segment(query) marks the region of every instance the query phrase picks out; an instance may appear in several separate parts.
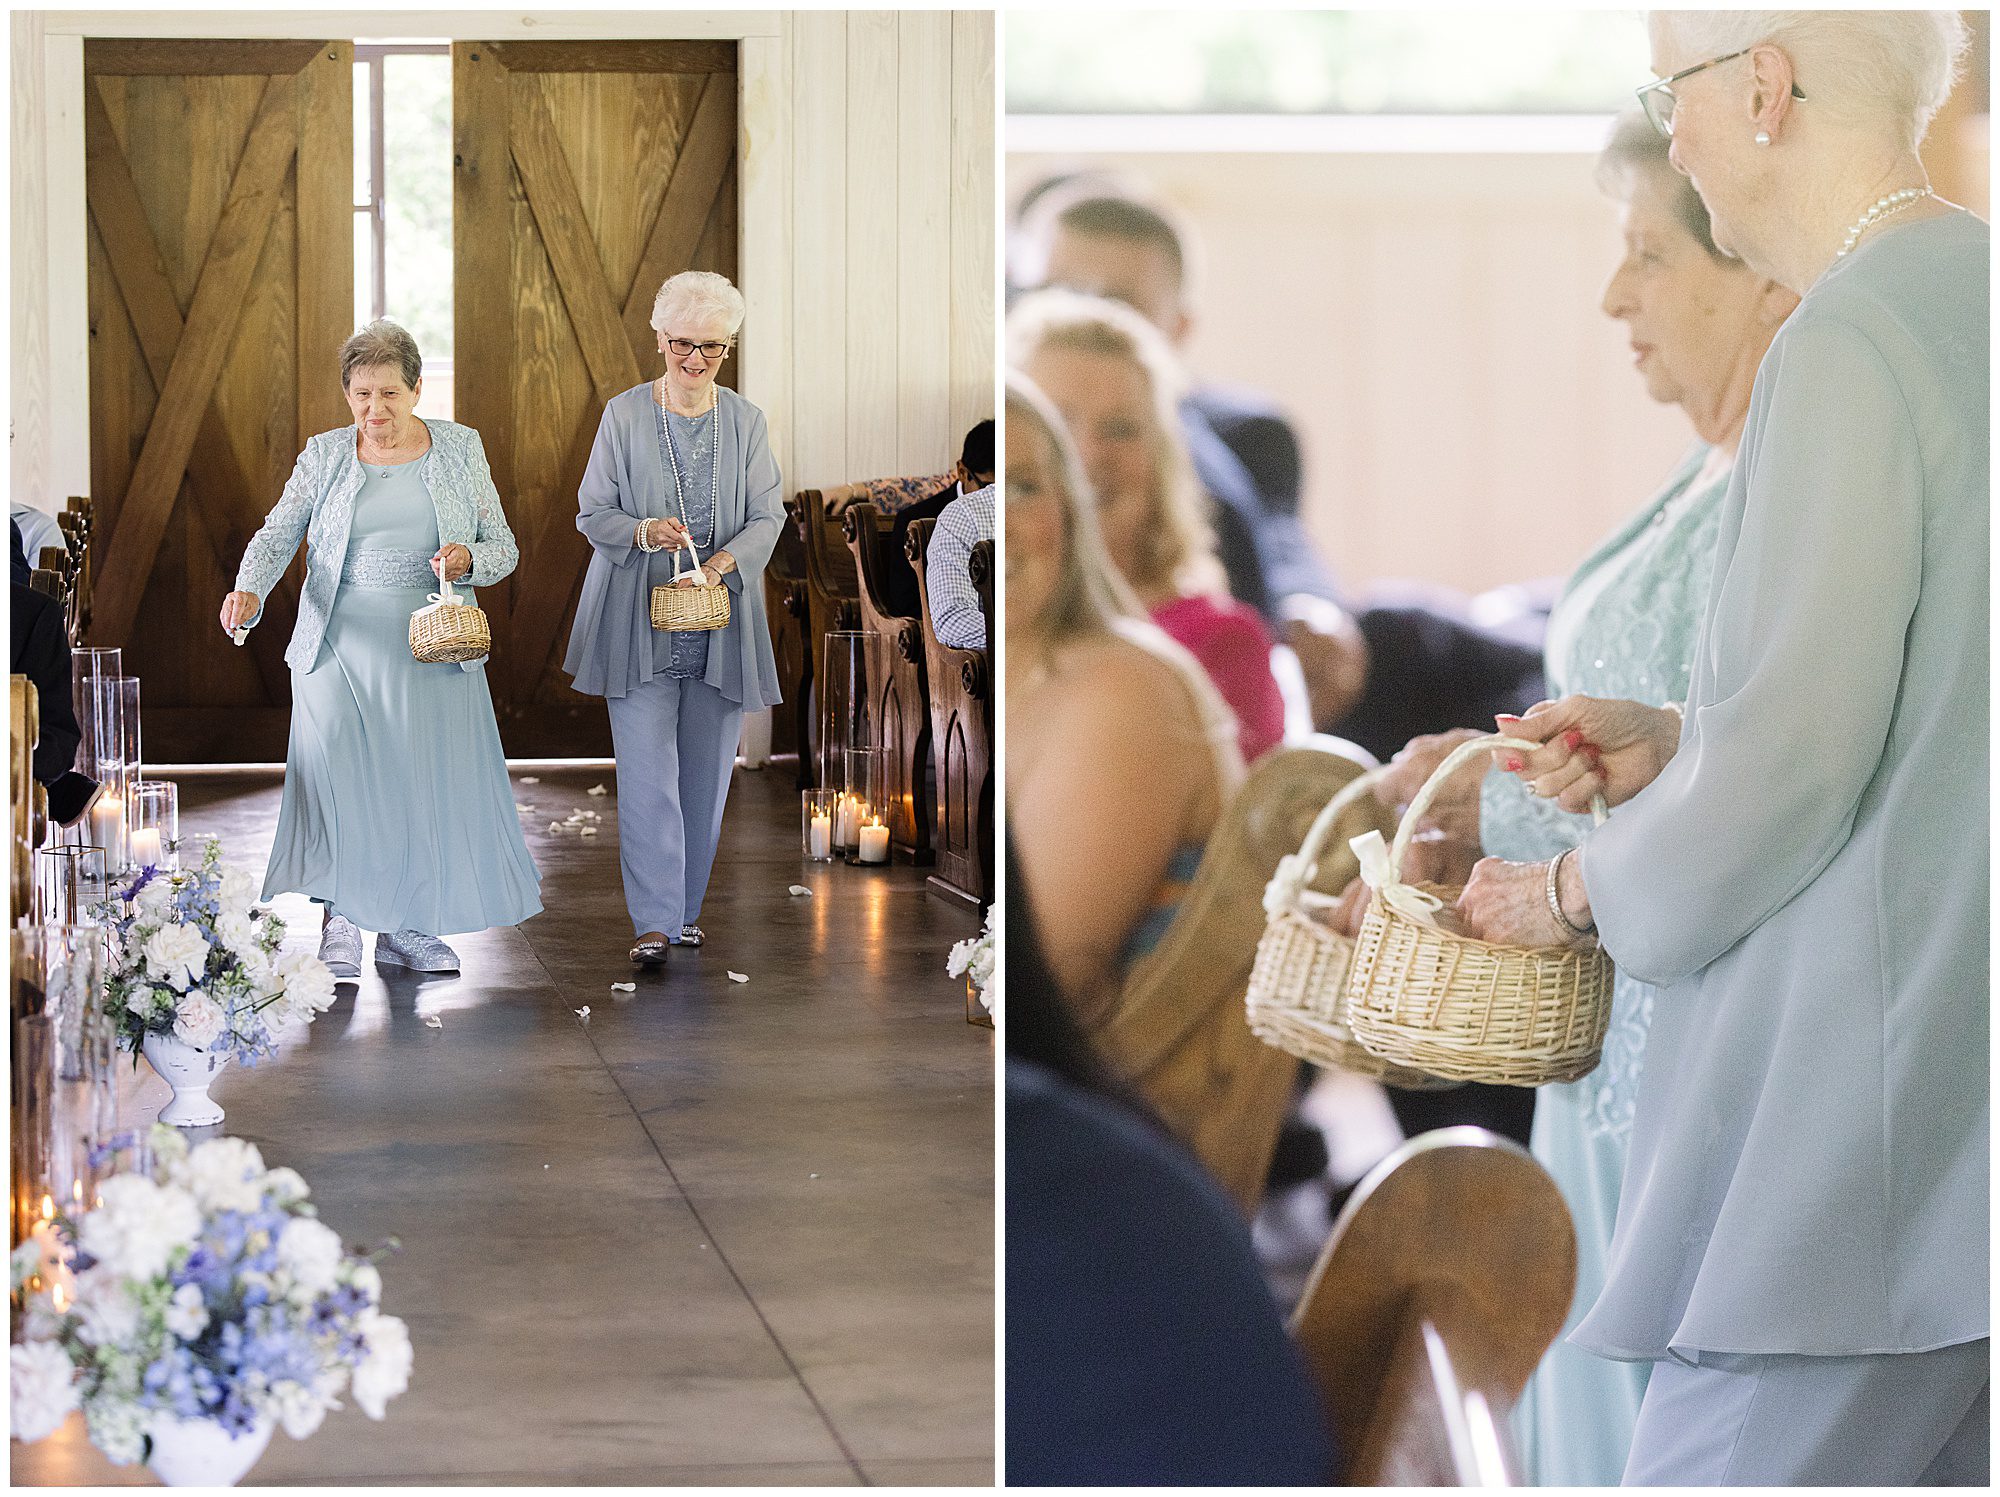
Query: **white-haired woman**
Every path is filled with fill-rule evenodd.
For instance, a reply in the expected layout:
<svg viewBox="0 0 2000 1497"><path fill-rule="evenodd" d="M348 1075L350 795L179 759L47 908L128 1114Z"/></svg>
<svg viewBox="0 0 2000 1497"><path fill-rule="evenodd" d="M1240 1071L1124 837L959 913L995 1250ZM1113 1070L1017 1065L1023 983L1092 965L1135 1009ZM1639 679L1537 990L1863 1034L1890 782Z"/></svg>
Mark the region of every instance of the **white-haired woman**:
<svg viewBox="0 0 2000 1497"><path fill-rule="evenodd" d="M1623 971L1658 988L1606 1285L1572 1339L1602 1355L1654 1363L1624 1477L1627 1484L1985 1484L1988 1446L1988 946L1989 230L1932 194L1915 147L1948 94L1965 31L1955 12L1656 12L1648 109L1711 212L1716 242L1803 298L1761 364L1722 520L1702 639L1684 710L1570 696L1507 727L1546 746L1520 757L1523 779L1570 810L1600 791L1621 808L1577 850L1545 863L1480 862L1460 904L1477 934L1520 945L1582 940L1594 928Z"/></svg>
<svg viewBox="0 0 2000 1497"><path fill-rule="evenodd" d="M724 276L690 270L664 282L651 319L665 367L661 377L615 396L605 408L579 493L578 527L593 548L564 663L578 691L606 698L616 757L621 871L636 938L629 954L634 965L660 966L670 945L701 945L699 916L711 873L743 715L781 700L759 578L783 525L780 472L771 454L764 412L715 381L745 317L744 297ZM650 591L675 582L684 587L721 581L729 591L729 622L716 631L654 631L650 621ZM701 564L698 573L686 556L690 544Z"/></svg>
<svg viewBox="0 0 2000 1497"><path fill-rule="evenodd" d="M422 385L419 349L407 330L379 320L356 332L340 350L340 376L354 424L310 439L279 501L248 545L219 621L231 633L259 621L265 598L305 538L309 567L286 660L291 667L293 704L281 809L263 893L302 892L327 906L319 954L341 983L359 980L363 930L377 931L375 960L428 973L456 972L460 960L441 935L515 925L540 911L539 876L522 836L482 663L428 664L414 659L408 637L410 619L444 578L487 587L511 574L519 558L476 431L453 422L415 416Z"/></svg>

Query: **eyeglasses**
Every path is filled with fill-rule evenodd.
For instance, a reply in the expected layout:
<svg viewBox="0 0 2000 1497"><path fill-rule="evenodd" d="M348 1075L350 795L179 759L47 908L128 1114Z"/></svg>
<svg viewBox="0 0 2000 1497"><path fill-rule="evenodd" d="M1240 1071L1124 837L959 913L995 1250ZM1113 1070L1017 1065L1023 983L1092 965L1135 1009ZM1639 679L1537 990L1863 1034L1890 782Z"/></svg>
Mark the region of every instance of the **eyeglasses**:
<svg viewBox="0 0 2000 1497"><path fill-rule="evenodd" d="M1671 86L1683 79L1726 62L1748 55L1755 48L1748 48L1702 62L1634 90L1649 121L1662 137L1672 138L1676 99ZM1790 95L1803 103L1806 97L1794 82Z"/></svg>
<svg viewBox="0 0 2000 1497"><path fill-rule="evenodd" d="M697 343L690 340L674 338L668 338L667 343L668 350L675 356L684 357L698 349L705 359L718 360L726 356L730 350L730 343L714 341Z"/></svg>

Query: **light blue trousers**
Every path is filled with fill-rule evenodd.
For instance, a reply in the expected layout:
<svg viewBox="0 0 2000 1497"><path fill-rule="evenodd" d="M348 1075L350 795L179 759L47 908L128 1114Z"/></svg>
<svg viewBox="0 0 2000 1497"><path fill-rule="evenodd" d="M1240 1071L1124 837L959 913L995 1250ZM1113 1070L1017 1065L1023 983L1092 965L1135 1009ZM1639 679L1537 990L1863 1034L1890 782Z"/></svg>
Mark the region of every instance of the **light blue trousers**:
<svg viewBox="0 0 2000 1497"><path fill-rule="evenodd" d="M617 820L623 881L635 935L658 930L677 943L684 925L696 923L711 873L744 710L702 681L655 678L617 698L607 698L616 762Z"/></svg>
<svg viewBox="0 0 2000 1497"><path fill-rule="evenodd" d="M1865 1356L1733 1355L1702 1353L1697 1367L1669 1357L1653 1364L1622 1485L1881 1486L1988 1485L1989 1447L1988 1339L1927 1352ZM1983 1265L1968 1265L1968 1274L1983 1272Z"/></svg>

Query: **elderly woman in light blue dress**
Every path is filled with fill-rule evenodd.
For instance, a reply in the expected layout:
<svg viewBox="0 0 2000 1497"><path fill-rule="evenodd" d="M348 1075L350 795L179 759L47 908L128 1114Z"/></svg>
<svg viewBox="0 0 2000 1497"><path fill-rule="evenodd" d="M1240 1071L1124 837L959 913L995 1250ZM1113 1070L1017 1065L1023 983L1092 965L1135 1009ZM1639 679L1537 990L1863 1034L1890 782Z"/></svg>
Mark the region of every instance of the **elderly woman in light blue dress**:
<svg viewBox="0 0 2000 1497"><path fill-rule="evenodd" d="M697 923L715 858L743 715L781 701L760 580L784 522L779 473L761 410L715 381L745 316L742 294L720 274L689 270L663 283L651 319L665 367L660 378L615 396L605 408L580 489L578 527L593 548L564 663L577 691L605 697L615 744L621 872L636 939L628 955L636 966L659 966L671 945L700 946L706 937ZM717 631L655 631L650 624L650 593L655 586L713 584L718 577L728 590L729 622Z"/></svg>
<svg viewBox="0 0 2000 1497"><path fill-rule="evenodd" d="M1603 295L1604 311L1624 324L1649 396L1680 405L1699 439L1662 488L1573 572L1551 616L1544 667L1553 690L1614 694L1662 704L1685 696L1723 505L1758 364L1798 297L1717 250L1701 199L1668 161L1666 143L1636 110L1618 124L1599 164L1599 182L1621 202L1625 252ZM1602 1064L1577 1082L1542 1088L1536 1099L1532 1144L1569 1204L1578 1240L1578 1277L1569 1325L1578 1322L1601 1288L1630 1135L1631 1114L1653 1002L1652 989L1621 971ZM1611 1361L1558 1341L1531 1380L1514 1414L1525 1477L1535 1485L1589 1486L1619 1482L1646 1382L1646 1365ZM1470 852L1520 860L1543 860L1580 843L1591 822L1532 795L1504 769L1472 765L1443 788L1432 817ZM1446 753L1478 729L1417 739L1397 757L1378 788L1383 798L1407 805Z"/></svg>
<svg viewBox="0 0 2000 1497"><path fill-rule="evenodd" d="M1947 94L1966 33L1956 12L1656 12L1649 109L1711 212L1717 242L1803 298L1762 362L1729 489L1685 709L1577 694L1533 711L1509 730L1545 746L1519 756L1521 779L1571 811L1599 792L1618 809L1576 849L1547 862L1482 861L1459 902L1468 925L1489 940L1540 945L1594 930L1623 973L1657 989L1605 1284L1571 1339L1596 1354L1652 1364L1623 1481L1634 1485L1986 1485L1989 1438L1988 716L1990 237L1986 224L1934 196L1915 148Z"/></svg>
<svg viewBox="0 0 2000 1497"><path fill-rule="evenodd" d="M375 960L428 973L457 972L460 962L441 935L518 924L540 911L539 876L522 838L482 663L436 664L417 661L407 639L410 617L433 597L440 577L491 586L512 572L519 558L476 431L453 422L416 417L422 363L414 339L394 323L378 320L354 334L341 349L340 375L355 424L311 438L277 504L248 546L220 619L232 635L259 622L265 598L305 538L309 568L286 660L292 669L293 710L279 823L262 894L301 891L327 906L319 954L341 982L359 980L363 930L378 931Z"/></svg>

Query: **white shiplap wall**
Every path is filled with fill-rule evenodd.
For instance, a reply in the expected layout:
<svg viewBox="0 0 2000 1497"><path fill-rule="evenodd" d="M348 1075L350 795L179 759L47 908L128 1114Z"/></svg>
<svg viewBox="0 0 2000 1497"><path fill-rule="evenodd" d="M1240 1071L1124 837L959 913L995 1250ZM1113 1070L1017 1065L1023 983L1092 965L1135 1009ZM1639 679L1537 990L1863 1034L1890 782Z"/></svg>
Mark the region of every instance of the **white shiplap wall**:
<svg viewBox="0 0 2000 1497"><path fill-rule="evenodd" d="M48 11L12 15L11 342L12 493L49 508L88 486L86 254L80 117L82 38L90 34L214 37L350 35L562 38L731 37L741 41L741 279L750 307L742 373L744 393L766 407L788 489L948 469L968 425L994 412L994 20L992 12L369 12L214 12L128 12L116 16Z"/></svg>
<svg viewBox="0 0 2000 1497"><path fill-rule="evenodd" d="M794 13L791 19L793 96L792 449L788 488L817 487L862 478L943 471L955 460L965 428L994 413L993 15L989 12L815 12Z"/></svg>

